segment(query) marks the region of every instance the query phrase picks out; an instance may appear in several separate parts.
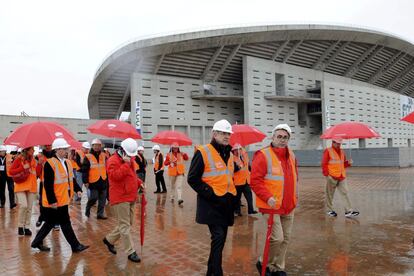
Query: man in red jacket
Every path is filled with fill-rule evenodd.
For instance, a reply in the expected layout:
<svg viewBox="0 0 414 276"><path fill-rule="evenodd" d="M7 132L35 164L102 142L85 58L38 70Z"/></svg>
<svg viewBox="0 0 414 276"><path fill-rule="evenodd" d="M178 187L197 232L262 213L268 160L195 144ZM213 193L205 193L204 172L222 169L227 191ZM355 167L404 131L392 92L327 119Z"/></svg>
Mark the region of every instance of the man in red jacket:
<svg viewBox="0 0 414 276"><path fill-rule="evenodd" d="M128 259L133 262L140 262L140 259L134 248L130 230L133 223L135 205L138 189L142 182L137 176L135 172L135 161L133 160L137 153L138 146L135 140L128 138L121 142L121 148L107 160L107 171L109 180L110 204L117 218L118 223L115 229L102 240L112 254L117 254L114 244L120 237L122 239Z"/></svg>
<svg viewBox="0 0 414 276"><path fill-rule="evenodd" d="M333 199L336 188L337 188L345 203L345 217L349 218L358 216L360 212L352 210L351 202L348 196L348 189L346 181L346 168L352 166L352 160L347 160L345 153L341 148L342 139L338 138L332 139L332 147L325 149L323 155L321 164L322 168L322 174L326 177L327 181L326 186L326 198L327 214L332 217L336 217L337 213L333 209Z"/></svg>
<svg viewBox="0 0 414 276"><path fill-rule="evenodd" d="M285 257L289 240L293 224L294 212L297 201L297 162L293 153L288 147L288 143L291 137L292 132L290 127L286 124L278 124L273 131L272 141L270 145L256 152L252 160L251 181L251 187L256 196L256 204L263 216L267 227L269 216L273 215L274 221L272 227L270 238L270 245L266 275L287 275L284 271L285 267ZM260 274L262 269L262 256L256 264Z"/></svg>

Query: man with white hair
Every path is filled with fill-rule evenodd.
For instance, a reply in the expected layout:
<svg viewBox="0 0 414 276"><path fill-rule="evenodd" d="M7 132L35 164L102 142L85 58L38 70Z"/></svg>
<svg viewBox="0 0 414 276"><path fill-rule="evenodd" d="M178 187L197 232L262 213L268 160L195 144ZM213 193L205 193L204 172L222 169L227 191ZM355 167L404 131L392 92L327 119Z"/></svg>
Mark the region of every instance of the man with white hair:
<svg viewBox="0 0 414 276"><path fill-rule="evenodd" d="M326 148L323 154L321 165L322 167L322 172L325 177L327 181L326 186L326 202L327 214L332 217L336 217L337 213L333 209L333 202L334 194L337 188L342 198L345 203L345 217L349 218L358 216L359 212L352 209L352 205L348 196L348 189L346 179L346 168L352 166L352 160L347 160L345 152L341 148L342 138L334 138L332 141L332 147Z"/></svg>
<svg viewBox="0 0 414 276"><path fill-rule="evenodd" d="M256 264L260 274L262 270L262 262L268 263L265 269L267 275L286 275L285 268L285 258L293 224L294 212L297 202L297 184L298 180L297 165L297 161L293 152L288 146L292 133L291 128L286 124L279 124L273 130L272 141L270 145L256 152L252 160L251 183L251 187L256 196L256 204L263 216L265 222L267 227L271 227L271 232L269 242L268 260L264 260L261 256Z"/></svg>

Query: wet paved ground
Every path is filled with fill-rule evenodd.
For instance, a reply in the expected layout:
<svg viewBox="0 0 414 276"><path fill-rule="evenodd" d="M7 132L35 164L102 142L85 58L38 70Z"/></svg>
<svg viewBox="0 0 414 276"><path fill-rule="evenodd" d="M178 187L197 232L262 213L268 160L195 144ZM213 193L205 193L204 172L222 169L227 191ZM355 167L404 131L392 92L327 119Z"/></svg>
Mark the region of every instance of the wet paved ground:
<svg viewBox="0 0 414 276"><path fill-rule="evenodd" d="M349 170L349 185L352 204L362 213L358 219L345 219L341 202L337 199L334 204L339 214L338 218L328 218L324 212L324 181L318 168L300 168L300 205L296 210L293 234L287 256L287 271L289 275L414 275L414 251L413 247L414 227L414 168L403 169L389 168L353 168ZM146 231L145 243L142 252L139 243L139 219L135 224L133 233L135 245L143 263L137 264L128 262L121 244L117 244L118 252L116 256L109 254L101 239L113 228L115 221L107 207L107 214L111 218L105 221L96 220L94 208L90 220L83 215L86 198L83 198L82 205L74 205L70 208L72 223L80 241L91 246L88 251L73 255L61 232L52 232L46 240L46 245L52 248L51 253L41 253L30 248L31 237L17 237L17 210L0 209L0 275L182 275L205 275L210 238L207 226L195 224L195 194L186 184L184 190L184 207L179 207L169 200L170 193L156 195L152 193L154 187L153 174L148 175ZM236 218L236 223L229 231L223 257L225 275L258 275L254 265L263 247L265 225L259 214L254 217L245 215L247 210L243 208L244 216ZM32 231L38 215L38 208L36 204L32 218ZM136 218L140 217L138 206Z"/></svg>

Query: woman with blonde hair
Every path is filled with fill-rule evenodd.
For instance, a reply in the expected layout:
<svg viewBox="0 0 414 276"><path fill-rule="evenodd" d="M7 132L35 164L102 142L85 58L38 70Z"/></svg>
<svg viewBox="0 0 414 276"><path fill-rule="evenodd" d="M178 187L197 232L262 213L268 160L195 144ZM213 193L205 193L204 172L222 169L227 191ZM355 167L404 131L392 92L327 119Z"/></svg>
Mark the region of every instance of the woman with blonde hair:
<svg viewBox="0 0 414 276"><path fill-rule="evenodd" d="M10 169L10 173L14 179L15 185L14 189L17 200L19 205L18 214L18 235L22 236L25 235L30 236L32 233L30 229L30 225L33 201L37 190L36 167L36 163L33 155L34 153L34 147L29 147L23 149L20 154L14 160Z"/></svg>

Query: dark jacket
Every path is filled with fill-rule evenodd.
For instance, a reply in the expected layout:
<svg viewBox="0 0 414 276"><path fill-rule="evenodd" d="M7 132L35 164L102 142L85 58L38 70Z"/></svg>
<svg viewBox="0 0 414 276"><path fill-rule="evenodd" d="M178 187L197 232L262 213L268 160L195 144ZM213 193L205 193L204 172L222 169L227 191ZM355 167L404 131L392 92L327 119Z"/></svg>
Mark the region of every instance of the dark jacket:
<svg viewBox="0 0 414 276"><path fill-rule="evenodd" d="M201 224L222 225L231 226L234 222L234 209L236 197L229 193L222 196L215 195L213 190L209 185L202 181L202 177L204 170L204 162L200 152L196 151L190 165L188 176L188 183L197 193L197 199L196 222ZM211 143L213 146L219 153L226 165L230 155L231 146L225 146L219 145L214 139Z"/></svg>
<svg viewBox="0 0 414 276"><path fill-rule="evenodd" d="M106 189L107 185L107 180L103 180L100 176L99 180L93 183L90 183L89 182L89 176L90 164L89 160L86 156L83 161L81 169L82 175L82 179L83 183L89 183L89 186L87 187L90 189L95 189L102 190ZM99 162L99 156L101 152L96 152L91 149L89 153L94 155L98 162Z"/></svg>
<svg viewBox="0 0 414 276"><path fill-rule="evenodd" d="M141 173L145 174L146 172L146 170L147 162L144 156L143 155L139 155L142 157L142 162L141 160L137 155L135 158L136 163L139 165L139 171L138 169L137 173Z"/></svg>

